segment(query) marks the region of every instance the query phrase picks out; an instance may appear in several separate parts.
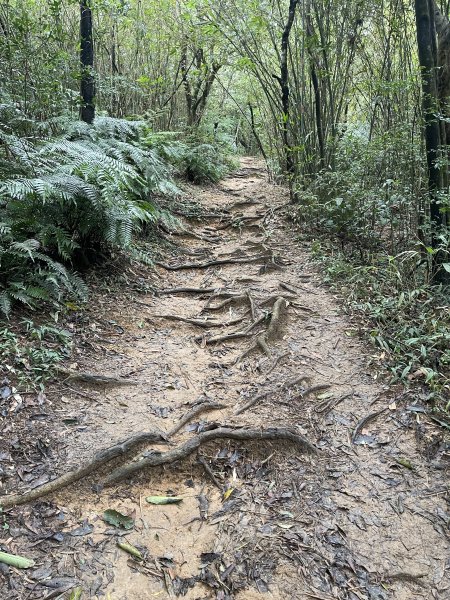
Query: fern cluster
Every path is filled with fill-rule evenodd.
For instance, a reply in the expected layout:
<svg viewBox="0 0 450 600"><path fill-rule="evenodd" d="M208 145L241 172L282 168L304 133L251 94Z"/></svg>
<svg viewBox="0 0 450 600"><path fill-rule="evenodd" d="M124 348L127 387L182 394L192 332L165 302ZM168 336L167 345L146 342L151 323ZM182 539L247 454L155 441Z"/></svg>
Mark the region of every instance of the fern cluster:
<svg viewBox="0 0 450 600"><path fill-rule="evenodd" d="M133 235L144 224L153 222L159 216L155 199L158 194L177 194L178 190L172 179L171 169L155 148L144 146L140 139L145 129L145 123L101 117L91 126L78 122L60 122L44 127L27 119L13 106L4 103L0 108L0 311L7 315L14 300L33 306L40 300L59 302L62 296L69 294L78 298L86 297L86 289L80 278L72 272L74 267L87 265L112 248L131 248ZM56 138L50 135L56 130L60 132Z"/></svg>
<svg viewBox="0 0 450 600"><path fill-rule="evenodd" d="M196 137L186 139L182 141L173 139L176 134L172 132L163 132L161 133L152 133L146 137L147 144L158 149L160 155L164 157L166 161L173 165L179 175L196 184L207 183L216 183L230 171L238 166L227 156L226 149L213 141L203 140Z"/></svg>

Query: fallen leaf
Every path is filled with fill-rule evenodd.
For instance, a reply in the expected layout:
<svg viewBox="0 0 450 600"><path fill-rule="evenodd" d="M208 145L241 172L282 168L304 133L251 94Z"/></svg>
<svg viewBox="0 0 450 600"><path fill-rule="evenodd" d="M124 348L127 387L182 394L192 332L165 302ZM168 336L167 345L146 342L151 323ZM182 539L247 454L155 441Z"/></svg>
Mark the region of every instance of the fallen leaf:
<svg viewBox="0 0 450 600"><path fill-rule="evenodd" d="M140 551L136 548L130 544L123 542L118 542L117 545L119 548L138 559L142 560L144 558L143 557Z"/></svg>
<svg viewBox="0 0 450 600"><path fill-rule="evenodd" d="M109 509L104 512L103 517L104 521L118 528L131 529L134 527L134 519L131 517L123 514L113 509Z"/></svg>
<svg viewBox="0 0 450 600"><path fill-rule="evenodd" d="M285 529L289 529L293 527L294 525L295 524L279 522L276 524L281 528Z"/></svg>
<svg viewBox="0 0 450 600"><path fill-rule="evenodd" d="M158 505L176 504L180 503L183 499L182 497L176 496L148 496L147 498L146 496L146 501L151 504Z"/></svg>
<svg viewBox="0 0 450 600"><path fill-rule="evenodd" d="M226 490L223 495L223 500L227 500L232 494L235 490L235 488L230 488Z"/></svg>

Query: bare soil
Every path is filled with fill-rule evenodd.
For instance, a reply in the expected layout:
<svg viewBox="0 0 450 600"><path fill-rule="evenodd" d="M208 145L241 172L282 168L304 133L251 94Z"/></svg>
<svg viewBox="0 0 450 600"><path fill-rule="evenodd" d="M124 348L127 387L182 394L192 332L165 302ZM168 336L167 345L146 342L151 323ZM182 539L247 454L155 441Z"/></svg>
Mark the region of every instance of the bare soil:
<svg viewBox="0 0 450 600"><path fill-rule="evenodd" d="M204 414L171 438L169 449L202 432L222 426L252 428L288 427L307 438L318 450L317 455L306 454L285 440L212 441L183 461L149 469L107 487L104 480L121 464L168 449L166 445L144 447L59 492L5 513L0 549L36 559L36 567L25 572L0 565L0 598L23 600L66 598L79 586L85 599L141 600L182 596L188 599L298 599L401 600L450 598L448 444L421 404L420 388L406 390L389 386L370 365L372 351L358 338L358 324L344 313L341 302L326 287L285 216L288 199L285 190L268 182L259 162L243 158L240 170L216 186L189 190L208 216L184 221L190 233L169 235L170 245L156 268L130 270L118 291L99 284L89 310L74 315L71 324L79 345L69 369L133 380L137 385L93 385L73 379L57 383L37 399L31 396L21 411L3 418L1 440L2 496L30 489L80 465L98 451L139 432L154 429L168 431L197 401L219 401L225 408ZM136 519L133 530L116 529L102 520L103 511L113 508ZM179 504L151 505L144 500L148 495L174 495L184 498ZM118 539L137 547L146 559L139 562L117 547ZM213 289L219 292L169 292L180 287ZM212 337L247 331L245 335L211 342Z"/></svg>

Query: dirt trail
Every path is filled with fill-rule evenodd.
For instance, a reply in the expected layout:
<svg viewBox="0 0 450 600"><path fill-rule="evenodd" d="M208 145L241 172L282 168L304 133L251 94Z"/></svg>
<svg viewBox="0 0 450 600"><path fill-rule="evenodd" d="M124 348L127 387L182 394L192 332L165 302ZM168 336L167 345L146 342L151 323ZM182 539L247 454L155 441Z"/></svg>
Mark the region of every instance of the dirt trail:
<svg viewBox="0 0 450 600"><path fill-rule="evenodd" d="M31 508L16 509L11 513L13 548L37 557L41 570L26 598L46 598L42 585L51 578L64 578L68 587L81 580L90 599L109 593L111 600L165 599L181 593L188 599L373 599L450 598L447 489L445 448L414 393L406 394L377 382L368 367L369 352L357 338L358 326L344 315L338 302L324 286L282 215L287 198L283 189L269 184L259 163L243 158L240 170L215 188L198 189L194 194L210 216L190 223L192 235L172 237L184 249L162 259L150 283L159 292L145 296L107 297L93 309L90 338L78 362L82 370L132 378L138 385L95 389L71 383L64 396L52 397L56 413L77 419L76 426L63 425L58 439L66 445L66 462L58 466L61 473L98 450L154 425L166 432L199 400L219 401L225 408L202 415L170 440L176 445L218 425L255 428L289 427L308 438L320 451L317 456L303 453L283 440L247 442L219 440L198 450L218 481L216 486L195 453L180 463L154 468L107 488L98 486L117 464L69 488ZM120 533L128 543L148 549L147 565L130 564L129 556L115 547L117 533L99 518L107 507L135 515L136 529ZM33 518L43 522L46 509L50 519L60 518L62 531L70 532L58 547L48 539L30 549L20 536L20 526L33 527ZM152 506L145 502L145 496L172 493L184 497L179 505ZM215 265L175 270L170 267L213 261ZM224 292L172 292L181 287L220 290ZM215 342L211 338L245 330L246 334Z"/></svg>

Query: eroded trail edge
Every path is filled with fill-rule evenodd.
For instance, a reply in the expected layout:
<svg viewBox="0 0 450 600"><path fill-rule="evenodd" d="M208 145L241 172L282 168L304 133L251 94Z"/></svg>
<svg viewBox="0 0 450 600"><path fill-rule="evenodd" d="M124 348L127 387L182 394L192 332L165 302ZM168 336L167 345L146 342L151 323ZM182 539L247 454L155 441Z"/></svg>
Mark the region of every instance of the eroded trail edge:
<svg viewBox="0 0 450 600"><path fill-rule="evenodd" d="M18 492L6 485L4 503L11 532L8 548L33 557L39 566L26 577L10 576L8 597L35 599L80 586L87 599L110 594L111 600L140 600L148 598L305 598L377 599L446 598L450 590L446 467L442 437L425 415L415 392L407 393L379 384L368 366L370 353L358 339L357 325L343 314L339 304L325 288L285 218L287 198L283 189L268 183L263 168L253 159L243 159L240 171L213 188L191 190L204 213L172 231L164 227L169 250L143 278L137 276L128 294L114 295L99 291L98 304L89 316L90 333L78 363L65 371L66 379L48 395L58 416L53 455L44 456L50 476L27 493L26 479ZM133 529L114 529L101 518L105 509L114 509L134 519ZM182 497L177 504L151 505L144 498L157 495Z"/></svg>

